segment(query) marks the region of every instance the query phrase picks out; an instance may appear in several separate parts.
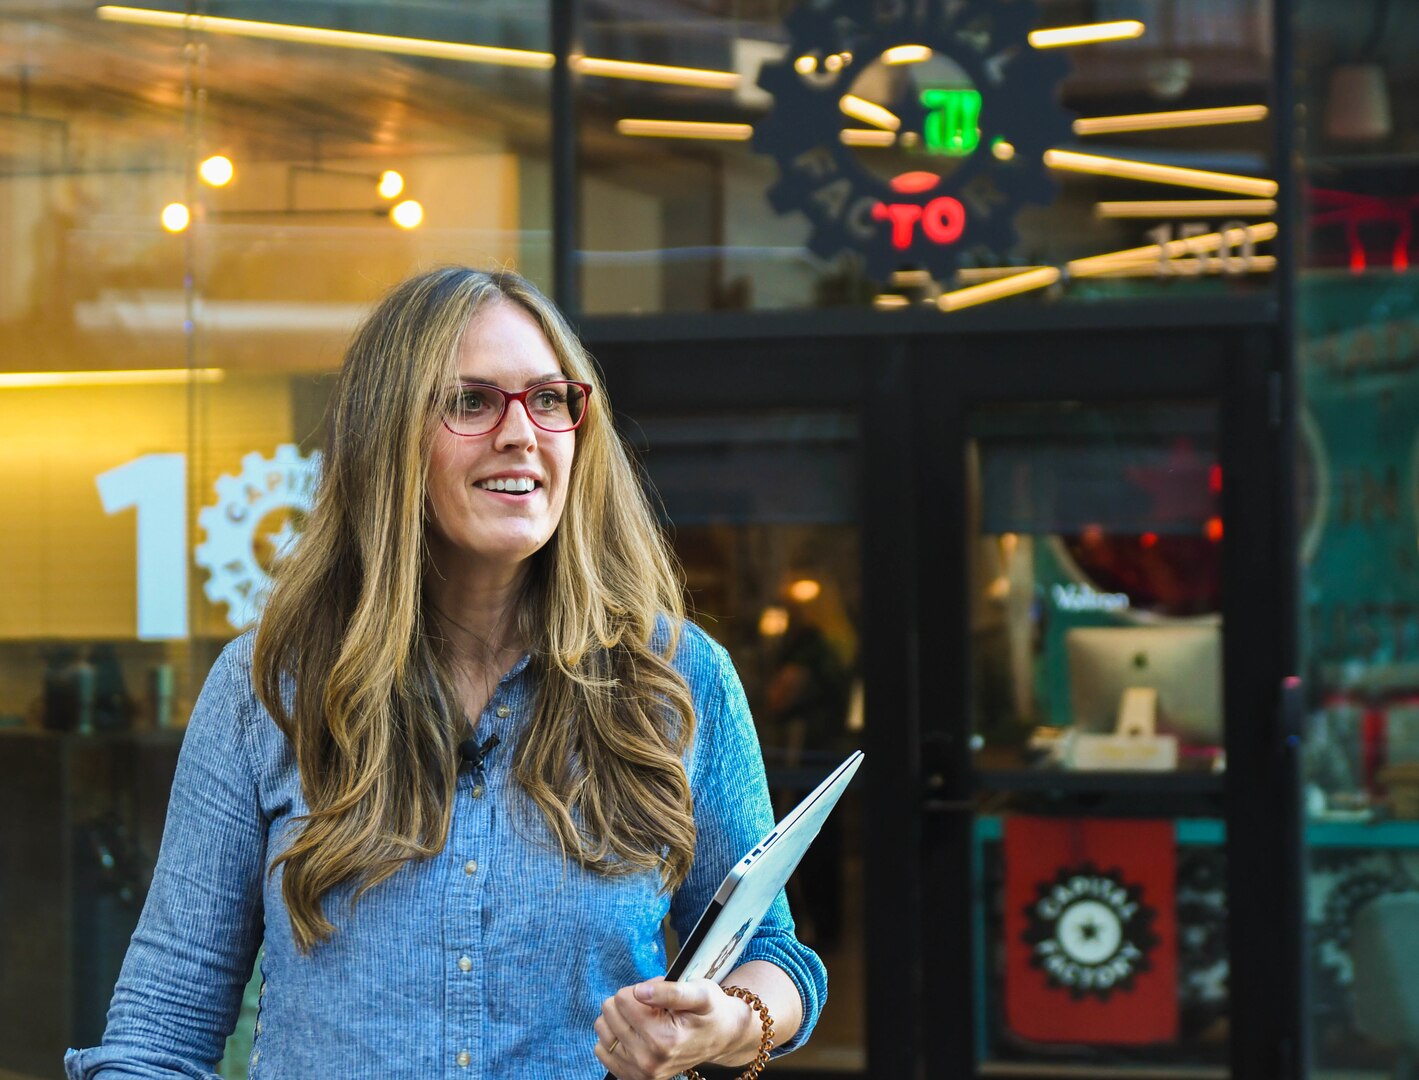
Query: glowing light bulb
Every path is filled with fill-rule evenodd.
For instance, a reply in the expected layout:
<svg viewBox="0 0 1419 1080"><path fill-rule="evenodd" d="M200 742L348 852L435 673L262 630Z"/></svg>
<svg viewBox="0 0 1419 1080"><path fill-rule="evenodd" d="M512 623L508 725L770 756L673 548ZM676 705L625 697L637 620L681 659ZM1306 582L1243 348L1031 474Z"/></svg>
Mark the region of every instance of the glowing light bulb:
<svg viewBox="0 0 1419 1080"><path fill-rule="evenodd" d="M816 599L821 593L822 587L819 581L806 578L793 581L788 588L788 594L794 600L801 603L806 603Z"/></svg>
<svg viewBox="0 0 1419 1080"><path fill-rule="evenodd" d="M378 185L378 194L385 199L391 199L399 195L404 190L404 179L399 172L392 170L386 170L380 174Z"/></svg>
<svg viewBox="0 0 1419 1080"><path fill-rule="evenodd" d="M398 226L406 230L416 228L423 222L424 214L422 205L417 200L406 200L395 205L390 212L391 219Z"/></svg>
<svg viewBox="0 0 1419 1080"><path fill-rule="evenodd" d="M798 57L794 62L794 68L801 75L807 75L813 73L817 67L817 61L813 56L805 54Z"/></svg>
<svg viewBox="0 0 1419 1080"><path fill-rule="evenodd" d="M171 233L181 232L187 228L190 223L190 213L187 206L183 203L173 202L164 207L161 213L161 221L164 228Z"/></svg>
<svg viewBox="0 0 1419 1080"><path fill-rule="evenodd" d="M198 170L200 178L209 185L215 187L222 187L229 183L234 177L234 166L230 159L223 155L213 155L200 163Z"/></svg>

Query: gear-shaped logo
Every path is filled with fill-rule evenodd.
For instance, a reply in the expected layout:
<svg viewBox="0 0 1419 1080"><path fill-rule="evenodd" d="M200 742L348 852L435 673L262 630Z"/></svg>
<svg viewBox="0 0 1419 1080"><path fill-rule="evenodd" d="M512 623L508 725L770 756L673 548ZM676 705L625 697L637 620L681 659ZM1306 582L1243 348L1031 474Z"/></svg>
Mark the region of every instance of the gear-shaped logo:
<svg viewBox="0 0 1419 1080"><path fill-rule="evenodd" d="M255 452L245 455L240 475L223 475L216 481L217 503L202 509L197 518L206 539L195 550L195 561L210 573L204 589L209 601L226 604L228 623L240 631L258 617L269 584L271 567L294 543L312 506L320 469L319 452L303 458L295 445L282 443L270 460Z"/></svg>
<svg viewBox="0 0 1419 1080"><path fill-rule="evenodd" d="M802 211L813 225L808 247L824 259L849 249L863 254L868 275L881 283L902 267L924 268L939 280L948 277L968 254L982 263L1000 263L1015 243L1014 215L1024 203L1049 204L1055 191L1043 162L1044 151L1070 136L1070 117L1054 103L1069 63L1060 55L1031 48L1027 38L1036 16L1035 0L810 0L786 20L792 41L784 60L762 67L757 85L774 97L774 109L754 127L753 148L777 158L781 174L768 196L777 212Z"/></svg>
<svg viewBox="0 0 1419 1080"><path fill-rule="evenodd" d="M1054 880L1039 884L1037 898L1024 908L1028 923L1022 939L1031 947L1031 965L1044 972L1050 986L1068 991L1077 1000L1092 994L1106 1001L1115 990L1131 990L1136 975L1151 968L1149 954L1160 942L1152 927L1157 911L1142 904L1142 886L1127 884L1118 870L1102 873L1091 863L1060 869Z"/></svg>

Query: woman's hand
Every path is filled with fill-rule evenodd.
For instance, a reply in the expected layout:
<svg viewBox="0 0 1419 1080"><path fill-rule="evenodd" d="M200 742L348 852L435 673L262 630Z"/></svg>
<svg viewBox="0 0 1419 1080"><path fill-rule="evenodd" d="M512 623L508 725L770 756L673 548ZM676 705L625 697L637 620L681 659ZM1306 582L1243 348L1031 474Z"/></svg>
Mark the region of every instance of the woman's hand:
<svg viewBox="0 0 1419 1080"><path fill-rule="evenodd" d="M668 1080L702 1063L737 1065L753 1060L762 1032L758 1018L744 1001L725 994L717 983L703 979L672 983L660 977L624 988L603 1002L601 1015L594 1024L597 1036L596 1057L618 1080Z"/></svg>

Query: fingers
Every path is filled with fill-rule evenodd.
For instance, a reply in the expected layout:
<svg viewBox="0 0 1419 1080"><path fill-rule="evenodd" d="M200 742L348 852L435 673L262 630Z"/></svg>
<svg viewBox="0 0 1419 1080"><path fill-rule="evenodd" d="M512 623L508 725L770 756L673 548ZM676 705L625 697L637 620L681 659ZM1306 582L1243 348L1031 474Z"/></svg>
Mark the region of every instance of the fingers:
<svg viewBox="0 0 1419 1080"><path fill-rule="evenodd" d="M722 993L718 986L709 980L692 980L684 982L670 982L658 977L636 985L632 988L635 1000L645 1005L676 1012L682 1012L700 1015L708 1015Z"/></svg>

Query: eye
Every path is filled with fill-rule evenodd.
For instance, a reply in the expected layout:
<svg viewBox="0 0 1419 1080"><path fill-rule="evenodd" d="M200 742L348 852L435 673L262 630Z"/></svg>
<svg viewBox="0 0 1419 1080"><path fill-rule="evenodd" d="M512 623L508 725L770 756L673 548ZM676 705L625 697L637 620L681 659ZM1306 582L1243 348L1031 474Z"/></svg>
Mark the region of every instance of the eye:
<svg viewBox="0 0 1419 1080"><path fill-rule="evenodd" d="M488 409L490 405L490 396L487 390L477 387L462 387L455 397L455 408L460 412L465 414L474 413Z"/></svg>
<svg viewBox="0 0 1419 1080"><path fill-rule="evenodd" d="M566 397L557 388L549 387L539 388L531 395L536 408L546 412L559 411L565 409Z"/></svg>

